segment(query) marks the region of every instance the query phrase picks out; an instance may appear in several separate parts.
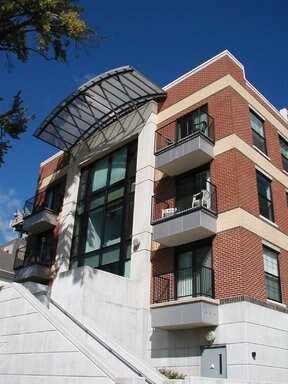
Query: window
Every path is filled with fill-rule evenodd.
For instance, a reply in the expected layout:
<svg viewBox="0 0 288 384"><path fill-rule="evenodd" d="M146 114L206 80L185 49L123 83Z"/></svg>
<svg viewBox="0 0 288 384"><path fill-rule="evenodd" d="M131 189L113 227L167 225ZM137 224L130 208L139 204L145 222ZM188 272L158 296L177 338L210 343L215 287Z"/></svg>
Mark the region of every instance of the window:
<svg viewBox="0 0 288 384"><path fill-rule="evenodd" d="M211 245L206 239L206 244L202 242L188 244L188 245L179 247L176 251L176 258L177 274L176 272L177 282L176 286L177 294L177 298L186 297L206 296L213 297L213 281L212 258Z"/></svg>
<svg viewBox="0 0 288 384"><path fill-rule="evenodd" d="M62 201L62 197L60 193L62 186L59 182L58 184L54 185L54 186L47 189L45 197L45 208L47 208L53 211L54 212L58 213L61 207Z"/></svg>
<svg viewBox="0 0 288 384"><path fill-rule="evenodd" d="M203 106L181 118L177 122L177 140L180 140L194 133L200 132L208 136L209 132L208 131L208 113L207 115L208 109L207 104Z"/></svg>
<svg viewBox="0 0 288 384"><path fill-rule="evenodd" d="M286 140L285 140L281 137L279 137L282 160L283 169L287 172L288 172L288 144Z"/></svg>
<svg viewBox="0 0 288 384"><path fill-rule="evenodd" d="M136 168L137 142L133 142L128 145L93 163L82 171L79 188L71 255L70 268L86 265L129 277L131 247L132 225L134 203L134 192Z"/></svg>
<svg viewBox="0 0 288 384"><path fill-rule="evenodd" d="M265 137L264 130L264 121L257 115L252 111L250 109L250 118L252 131L253 137L253 144L261 151L266 154L267 154Z"/></svg>
<svg viewBox="0 0 288 384"><path fill-rule="evenodd" d="M263 247L263 252L264 266L266 285L266 294L267 298L278 302L282 302L281 293L281 289L279 273L278 254L274 251L267 247Z"/></svg>
<svg viewBox="0 0 288 384"><path fill-rule="evenodd" d="M257 176L257 182L258 192L259 206L260 214L264 217L274 222L273 204L272 199L271 185L271 181L266 177L258 171L256 172Z"/></svg>
<svg viewBox="0 0 288 384"><path fill-rule="evenodd" d="M177 177L176 182L176 200L175 205L180 211L184 211L191 208L192 198L193 195L198 193L202 190L208 190L210 193L210 172L208 168L203 170L193 171L193 173L184 174ZM210 208L211 201L209 201L208 208Z"/></svg>

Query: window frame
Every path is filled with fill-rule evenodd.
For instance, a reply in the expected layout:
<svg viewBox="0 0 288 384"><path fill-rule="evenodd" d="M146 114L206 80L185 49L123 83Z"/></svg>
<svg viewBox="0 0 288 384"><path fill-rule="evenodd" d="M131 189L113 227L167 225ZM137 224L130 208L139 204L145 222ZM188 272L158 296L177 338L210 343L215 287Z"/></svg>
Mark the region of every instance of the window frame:
<svg viewBox="0 0 288 384"><path fill-rule="evenodd" d="M249 108L250 118L250 123L252 131L253 146L254 146L260 151L267 156L267 147L266 143L265 130L264 126L265 120L260 117L254 110L250 109ZM252 120L252 116L258 120L260 123L261 121L262 135L253 128ZM259 145L259 142L261 142L261 145Z"/></svg>
<svg viewBox="0 0 288 384"><path fill-rule="evenodd" d="M282 152L282 148L281 143L283 143L287 148L287 154L288 152L288 141L283 137L279 135L279 140L280 150L282 161L282 166L284 171L288 173L288 156L284 156L286 155Z"/></svg>
<svg viewBox="0 0 288 384"><path fill-rule="evenodd" d="M272 189L272 180L270 179L257 169L256 170L256 178L258 195L259 211L261 216L274 223L275 223L274 210L273 202ZM259 179L260 177L268 183L269 183L269 189L270 199L266 196L261 193L259 185ZM266 200L267 204L264 207L262 203ZM268 211L268 215L266 214L266 210Z"/></svg>
<svg viewBox="0 0 288 384"><path fill-rule="evenodd" d="M125 267L131 256L127 250L131 242L132 234L133 221L134 201L134 189L132 188L135 182L137 155L137 139L119 148L114 151L90 164L86 167L82 169L78 193L78 197L71 250L70 261L70 269L86 265L90 265L94 268L100 269L120 275L126 275ZM105 239L109 222L106 216L112 206L122 206L120 233L119 241L111 244L105 244ZM87 246L89 219L97 210L102 210L101 222L99 222L99 237L100 247L87 251ZM113 160L122 149L126 148L127 153L125 169L125 177L111 183L110 177L112 170ZM97 163L102 161L107 157L107 170L106 185L100 188L93 189L94 181L94 175ZM105 263L104 260L108 253L114 250L120 254L118 260L110 263ZM90 257L95 265L86 264L85 261L89 261ZM117 197L117 191L124 191ZM120 250L116 251L117 246ZM115 196L112 192L116 192Z"/></svg>
<svg viewBox="0 0 288 384"><path fill-rule="evenodd" d="M282 303L282 299L281 280L279 262L279 253L269 247L265 245L263 245L263 265L265 277L266 297L269 300L276 301L274 302ZM276 275L266 270L265 261L265 256L268 257L271 256L271 253L275 256L274 261L276 258L277 264L277 271L278 275ZM273 296L271 293L271 285L269 288L269 279L271 283L271 279L275 282L277 283L277 291L276 293L279 298L279 299L275 298L275 291ZM267 254L265 255L265 250L269 251L270 255Z"/></svg>
<svg viewBox="0 0 288 384"><path fill-rule="evenodd" d="M212 238L209 238L201 240L195 242L182 245L175 247L174 258L175 266L175 270L177 278L177 285L175 282L174 291L174 297L178 299L189 297L206 296L203 292L201 294L197 294L198 291L196 287L197 282L193 276L188 273L188 278L191 277L191 284L190 288L191 292L185 288L186 293L183 296L183 289L179 288L180 279L180 275L181 271L192 269L190 270L193 271L193 275L197 272L204 267L205 268L211 270L211 295L206 295L210 297L214 298L215 293L214 280L213 255ZM199 250L203 249L208 248L210 253L208 261L210 265L208 266L203 263L199 264ZM185 253L190 254L191 267L183 268L179 268L179 257ZM182 294L179 293L182 291Z"/></svg>
<svg viewBox="0 0 288 384"><path fill-rule="evenodd" d="M178 118L176 122L176 134L177 142L183 140L192 135L196 133L202 133L209 138L209 125L208 105L207 103L192 111L185 115ZM200 121L202 113L206 115L206 120L208 121L202 120ZM186 134L182 136L182 132L186 130ZM196 124L199 128L193 128ZM197 123L196 122L198 118L199 122ZM206 124L202 126L202 123Z"/></svg>

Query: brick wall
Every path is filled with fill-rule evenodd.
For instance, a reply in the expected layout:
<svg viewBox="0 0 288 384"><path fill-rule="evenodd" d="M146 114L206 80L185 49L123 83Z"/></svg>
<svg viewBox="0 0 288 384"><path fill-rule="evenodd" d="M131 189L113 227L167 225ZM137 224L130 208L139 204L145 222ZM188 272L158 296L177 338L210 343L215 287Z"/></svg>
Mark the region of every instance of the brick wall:
<svg viewBox="0 0 288 384"><path fill-rule="evenodd" d="M169 88L167 97L165 101L159 105L159 112L169 107L179 101L199 90L220 79L226 75L229 74L235 78L239 82L245 87L245 83L242 67L241 69L229 56L225 56L205 67L201 70L193 74L187 78L175 85Z"/></svg>
<svg viewBox="0 0 288 384"><path fill-rule="evenodd" d="M159 301L169 301L174 292L174 283L173 272L175 268L174 248L163 248L152 252L151 257L152 277L151 282L150 297L151 303ZM166 280L168 285L163 284L163 281L156 276L161 275Z"/></svg>
<svg viewBox="0 0 288 384"><path fill-rule="evenodd" d="M279 263L280 275L281 283L282 297L282 301L287 307L288 305L288 252L282 250L279 256Z"/></svg>
<svg viewBox="0 0 288 384"><path fill-rule="evenodd" d="M235 148L216 157L211 164L211 180L217 186L218 206L218 212L226 211L233 208L240 207L255 215L259 215L258 192L257 188L255 167L254 163L242 154Z"/></svg>
<svg viewBox="0 0 288 384"><path fill-rule="evenodd" d="M40 168L38 179L38 183L40 182L47 177L60 170L69 164L69 154L64 152L58 156L44 163Z"/></svg>
<svg viewBox="0 0 288 384"><path fill-rule="evenodd" d="M252 297L257 300L266 301L265 276L263 262L263 247L261 238L241 227L218 233L213 240L213 267L215 271L215 288L216 298L221 298L244 295ZM210 167L211 175L211 182L217 186L218 206L219 213L239 207L259 218L259 207L255 165L253 161L246 157L238 149L233 149L217 156L212 162ZM248 102L231 87L227 87L162 122L158 127L163 129L165 136L174 139L177 119L207 103L209 115L214 118L216 141L231 135L235 134L253 148L253 143ZM168 97L159 107L159 112L163 110L221 78L229 73L237 81L288 130L288 125L277 113L274 109L261 98L245 80L242 68L235 63L230 57L226 56L214 62L171 87L167 91ZM272 193L275 221L279 230L288 235L288 211L286 193L286 186L273 178L272 185ZM264 126L267 148L267 154L272 164L282 172L283 170L278 133L277 128L266 118ZM167 266L172 267L172 252L166 249L157 252L151 257L153 273L167 271ZM283 302L288 304L288 252L282 250L279 256ZM162 181L155 185L155 191L164 190L166 182Z"/></svg>
<svg viewBox="0 0 288 384"><path fill-rule="evenodd" d="M213 263L215 274L215 292L216 298L222 298L242 295L246 295L264 301L266 300L265 279L263 262L262 239L244 229L239 227L218 234L213 241Z"/></svg>

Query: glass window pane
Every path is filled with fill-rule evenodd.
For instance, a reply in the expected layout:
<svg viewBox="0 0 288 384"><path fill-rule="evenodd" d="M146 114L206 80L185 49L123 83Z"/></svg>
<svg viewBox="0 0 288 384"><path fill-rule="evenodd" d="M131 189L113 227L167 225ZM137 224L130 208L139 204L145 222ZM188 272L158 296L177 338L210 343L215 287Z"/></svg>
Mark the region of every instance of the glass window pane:
<svg viewBox="0 0 288 384"><path fill-rule="evenodd" d="M192 267L192 253L190 250L189 252L185 252L178 255L178 269L188 268Z"/></svg>
<svg viewBox="0 0 288 384"><path fill-rule="evenodd" d="M46 199L45 204L45 206L50 209L54 209L52 208L53 206L53 200L54 192L53 190L49 190L46 192L45 201Z"/></svg>
<svg viewBox="0 0 288 384"><path fill-rule="evenodd" d="M103 216L103 209L99 209L92 212L88 215L88 224L86 242L85 249L85 253L99 249L101 245L102 220Z"/></svg>
<svg viewBox="0 0 288 384"><path fill-rule="evenodd" d="M285 139L280 138L280 144L281 152L288 160L288 144L283 140Z"/></svg>
<svg viewBox="0 0 288 384"><path fill-rule="evenodd" d="M123 203L121 200L121 203L113 204L108 205L106 211L105 228L104 241L103 246L107 246L115 244L120 242L121 238L122 224L122 219Z"/></svg>
<svg viewBox="0 0 288 384"><path fill-rule="evenodd" d="M177 296L178 298L182 297L191 296L193 293L193 272L192 267L189 268L187 267L179 269L178 269L177 273L178 277L177 282ZM190 257L191 259L191 254Z"/></svg>
<svg viewBox="0 0 288 384"><path fill-rule="evenodd" d="M131 242L128 242L128 244L126 244L126 250L125 259L131 259Z"/></svg>
<svg viewBox="0 0 288 384"><path fill-rule="evenodd" d="M117 189L113 190L108 193L108 202L112 202L112 201L122 197L124 196L124 187L124 186Z"/></svg>
<svg viewBox="0 0 288 384"><path fill-rule="evenodd" d="M124 277L129 278L130 276L130 270L131 264L131 260L126 260L124 264Z"/></svg>
<svg viewBox="0 0 288 384"><path fill-rule="evenodd" d="M274 221L273 211L273 207L271 202L265 198L263 196L259 195L259 206L260 214L270 220L270 221Z"/></svg>
<svg viewBox="0 0 288 384"><path fill-rule="evenodd" d="M116 247L114 247L107 250L103 251L102 258L102 264L100 265L112 264L110 263L118 262L120 257L120 246Z"/></svg>
<svg viewBox="0 0 288 384"><path fill-rule="evenodd" d="M126 174L126 165L127 151L127 147L124 147L113 154L112 159L111 173L110 180L110 185L114 184L114 183L124 179Z"/></svg>
<svg viewBox="0 0 288 384"><path fill-rule="evenodd" d="M78 259L76 258L74 258L70 260L70 269L74 269L78 267Z"/></svg>
<svg viewBox="0 0 288 384"><path fill-rule="evenodd" d="M279 273L278 264L278 254L269 248L263 247L263 253L264 267L266 283L266 295L268 299L274 300L280 302L281 300L281 293Z"/></svg>
<svg viewBox="0 0 288 384"><path fill-rule="evenodd" d="M282 156L283 169L287 172L288 172L288 159L286 157Z"/></svg>
<svg viewBox="0 0 288 384"><path fill-rule="evenodd" d="M89 208L87 209L92 210L101 206L105 203L105 194L101 194L100 197L98 193L97 196L91 199L90 203L89 204Z"/></svg>
<svg viewBox="0 0 288 384"><path fill-rule="evenodd" d="M266 147L265 138L261 137L257 132L253 131L252 133L253 137L253 144L260 150L264 153L266 154Z"/></svg>
<svg viewBox="0 0 288 384"><path fill-rule="evenodd" d="M210 268L212 267L211 247L212 246L207 246L207 247L198 248L195 250L196 258L196 262L197 266L204 266Z"/></svg>
<svg viewBox="0 0 288 384"><path fill-rule="evenodd" d="M278 255L274 252L271 250L267 248L264 248L264 256L263 254L264 262L264 266L265 272L267 272L275 276L278 276Z"/></svg>
<svg viewBox="0 0 288 384"><path fill-rule="evenodd" d="M280 284L279 279L269 275L266 275L266 292L267 298L279 302L281 301L281 296L279 282Z"/></svg>
<svg viewBox="0 0 288 384"><path fill-rule="evenodd" d="M108 157L106 157L96 162L92 175L92 192L96 191L106 186L107 182L108 168Z"/></svg>
<svg viewBox="0 0 288 384"><path fill-rule="evenodd" d="M283 169L288 172L288 144L285 140L280 137L280 144L282 159Z"/></svg>
<svg viewBox="0 0 288 384"><path fill-rule="evenodd" d="M270 181L259 173L257 173L257 180L258 190L259 194L266 198L266 199L271 200L271 194Z"/></svg>
<svg viewBox="0 0 288 384"><path fill-rule="evenodd" d="M98 252L94 252L85 256L84 260L84 264L85 266L89 266L93 268L95 268L99 266L99 259L100 257Z"/></svg>
<svg viewBox="0 0 288 384"><path fill-rule="evenodd" d="M252 129L258 133L261 137L264 137L263 121L252 112L250 110L250 115L251 125Z"/></svg>

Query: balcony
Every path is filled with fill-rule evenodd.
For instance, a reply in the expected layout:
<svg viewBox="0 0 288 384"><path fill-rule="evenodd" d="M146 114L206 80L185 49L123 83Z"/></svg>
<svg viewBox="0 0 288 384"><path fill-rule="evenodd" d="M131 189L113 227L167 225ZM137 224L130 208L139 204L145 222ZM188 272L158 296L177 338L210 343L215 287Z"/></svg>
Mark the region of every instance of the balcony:
<svg viewBox="0 0 288 384"><path fill-rule="evenodd" d="M203 266L194 266L196 267L182 269L157 275L153 277L153 305L151 309L152 315L152 327L168 330L193 328L218 325L218 303L213 299L214 295L214 273L213 269Z"/></svg>
<svg viewBox="0 0 288 384"><path fill-rule="evenodd" d="M25 202L25 205L23 210L24 214L23 220L23 225L22 229L29 233L35 234L44 232L56 226L57 220L57 216L60 210L61 206L62 197L57 193L50 194L49 191L45 191L38 194Z"/></svg>
<svg viewBox="0 0 288 384"><path fill-rule="evenodd" d="M153 239L162 245L170 247L179 245L209 237L216 234L217 202L217 190L215 186L207 180L197 187L193 181L177 188L171 189L157 194L152 197L152 213Z"/></svg>
<svg viewBox="0 0 288 384"><path fill-rule="evenodd" d="M31 247L25 246L17 250L14 263L14 281L17 282L31 281L44 283L48 281L50 277L49 273L52 259L54 254L54 247L52 242L50 242L43 238L39 246L34 247L30 246Z"/></svg>
<svg viewBox="0 0 288 384"><path fill-rule="evenodd" d="M191 169L202 165L210 161L214 158L214 121L212 117L205 113L201 113L201 120L193 118L194 115L185 119L185 128L183 131L183 122L181 125L177 124L176 130L165 126L155 132L155 153L156 157L155 162L155 167L171 177L185 172Z"/></svg>

